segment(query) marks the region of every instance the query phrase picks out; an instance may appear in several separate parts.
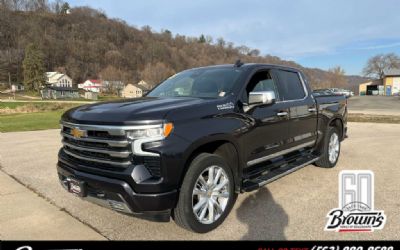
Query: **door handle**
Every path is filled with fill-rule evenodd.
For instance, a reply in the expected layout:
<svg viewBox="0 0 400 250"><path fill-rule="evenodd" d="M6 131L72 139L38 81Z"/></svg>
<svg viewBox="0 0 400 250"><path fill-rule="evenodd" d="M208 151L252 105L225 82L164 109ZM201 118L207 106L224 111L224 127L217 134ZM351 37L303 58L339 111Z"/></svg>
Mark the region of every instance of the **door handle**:
<svg viewBox="0 0 400 250"><path fill-rule="evenodd" d="M315 112L318 110L314 107L310 108L308 108L308 111L311 112Z"/></svg>
<svg viewBox="0 0 400 250"><path fill-rule="evenodd" d="M277 116L281 117L289 115L288 114L288 112L284 111L283 112L279 112L278 111Z"/></svg>

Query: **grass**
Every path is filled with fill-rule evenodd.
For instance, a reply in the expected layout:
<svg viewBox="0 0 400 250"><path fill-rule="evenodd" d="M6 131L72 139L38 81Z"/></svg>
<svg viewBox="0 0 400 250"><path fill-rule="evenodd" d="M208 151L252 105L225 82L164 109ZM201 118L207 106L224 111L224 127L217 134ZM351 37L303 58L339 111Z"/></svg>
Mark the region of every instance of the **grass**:
<svg viewBox="0 0 400 250"><path fill-rule="evenodd" d="M64 111L63 109L58 111L42 112L31 113L15 114L0 115L0 132L28 131L36 130L53 129L59 128L59 122L60 118Z"/></svg>
<svg viewBox="0 0 400 250"><path fill-rule="evenodd" d="M54 129L59 128L59 121L62 115L66 110L82 104L61 103L31 102L24 103L12 102L0 102L0 132L30 131L35 130Z"/></svg>
<svg viewBox="0 0 400 250"><path fill-rule="evenodd" d="M16 109L18 107L26 105L26 103L20 102L0 102L0 109L8 108L11 109Z"/></svg>
<svg viewBox="0 0 400 250"><path fill-rule="evenodd" d="M71 103L49 102L0 102L0 114L21 113L43 112L50 111L65 110L79 105L80 104Z"/></svg>

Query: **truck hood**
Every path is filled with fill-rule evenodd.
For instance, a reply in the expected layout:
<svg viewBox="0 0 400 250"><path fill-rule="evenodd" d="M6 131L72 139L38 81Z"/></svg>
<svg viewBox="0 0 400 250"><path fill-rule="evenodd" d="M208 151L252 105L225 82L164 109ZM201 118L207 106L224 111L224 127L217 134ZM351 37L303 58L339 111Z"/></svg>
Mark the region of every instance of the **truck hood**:
<svg viewBox="0 0 400 250"><path fill-rule="evenodd" d="M144 124L150 121L157 122L162 121L170 110L178 109L183 107L187 107L204 103L212 102L214 100L186 97L167 98L149 97L144 97L137 99L129 99L109 102L105 102L81 106L68 111L62 116L62 120L68 122L86 124L122 125Z"/></svg>

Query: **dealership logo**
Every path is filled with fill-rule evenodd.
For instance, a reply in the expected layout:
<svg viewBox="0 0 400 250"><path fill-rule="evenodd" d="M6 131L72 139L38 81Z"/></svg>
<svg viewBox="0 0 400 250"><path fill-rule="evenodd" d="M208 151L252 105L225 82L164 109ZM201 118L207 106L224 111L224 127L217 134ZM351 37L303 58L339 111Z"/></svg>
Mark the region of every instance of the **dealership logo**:
<svg viewBox="0 0 400 250"><path fill-rule="evenodd" d="M378 229L383 229L386 221L386 216L383 210L374 210L374 172L367 170L346 170L339 173L339 208L332 209L327 215L328 219L325 229L326 231L347 232L372 232Z"/></svg>

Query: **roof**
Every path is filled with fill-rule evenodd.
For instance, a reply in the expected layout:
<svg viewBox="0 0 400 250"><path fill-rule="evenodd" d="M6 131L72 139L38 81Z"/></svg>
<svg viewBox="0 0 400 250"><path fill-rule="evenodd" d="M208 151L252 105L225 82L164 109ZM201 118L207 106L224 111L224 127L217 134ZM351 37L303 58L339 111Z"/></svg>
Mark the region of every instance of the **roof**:
<svg viewBox="0 0 400 250"><path fill-rule="evenodd" d="M361 85L369 85L367 86L374 85L383 85L383 83L382 79L375 79L377 80L373 80L366 82L358 84Z"/></svg>
<svg viewBox="0 0 400 250"><path fill-rule="evenodd" d="M65 76L68 77L66 74L64 74L57 72L46 72L47 82L52 83L50 84L58 82L58 80Z"/></svg>
<svg viewBox="0 0 400 250"><path fill-rule="evenodd" d="M283 65L275 64L254 63L253 63L245 63L238 67L236 68L249 68L253 69L259 67L277 68L282 69L290 70L299 71L300 69L293 67ZM215 68L223 68L236 67L235 64L224 64L222 65L214 65L202 67L194 68L195 69ZM191 70L193 69L189 69L187 70Z"/></svg>
<svg viewBox="0 0 400 250"><path fill-rule="evenodd" d="M97 83L100 84L101 82L101 80L97 79L89 79L87 80L93 83Z"/></svg>
<svg viewBox="0 0 400 250"><path fill-rule="evenodd" d="M127 87L129 85L135 86L135 87L145 91L148 90L145 86L142 85L129 83L130 84L128 84L124 87Z"/></svg>
<svg viewBox="0 0 400 250"><path fill-rule="evenodd" d="M388 70L384 70L384 75L387 76L400 76L400 69L394 68Z"/></svg>

